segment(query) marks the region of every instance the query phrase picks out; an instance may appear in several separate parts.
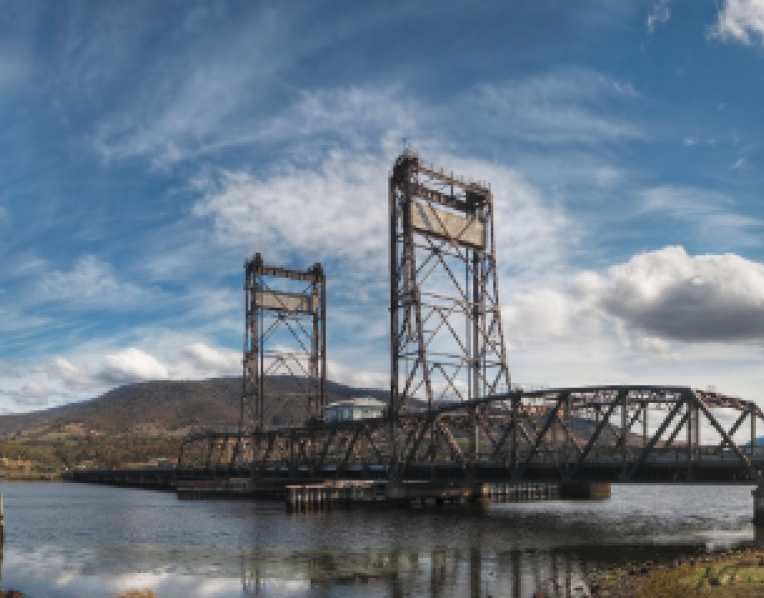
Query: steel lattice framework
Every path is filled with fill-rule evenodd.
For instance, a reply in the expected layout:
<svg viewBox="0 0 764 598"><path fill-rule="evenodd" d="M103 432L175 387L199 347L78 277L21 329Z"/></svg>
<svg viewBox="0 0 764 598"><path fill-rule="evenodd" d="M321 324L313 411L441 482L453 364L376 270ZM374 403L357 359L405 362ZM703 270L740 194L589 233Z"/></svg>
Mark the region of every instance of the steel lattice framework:
<svg viewBox="0 0 764 598"><path fill-rule="evenodd" d="M390 218L391 338L391 407L396 413L413 403L412 399L426 399L429 410L442 400L467 400L508 391L510 382L504 342L499 301L493 216L493 197L488 187L422 164L415 153L408 150L398 157L391 173L389 193Z"/></svg>
<svg viewBox="0 0 764 598"><path fill-rule="evenodd" d="M266 266L259 253L245 263L245 290L246 314L243 387L241 417L241 435L245 437L273 426L289 426L302 425L309 416L318 416L325 399L326 379L326 279L321 265L317 263L307 272ZM266 402L266 378L276 381L280 379L282 391Z"/></svg>
<svg viewBox="0 0 764 598"><path fill-rule="evenodd" d="M336 479L383 479L401 481L592 483L707 483L763 485L764 449L756 444L756 425L764 416L757 403L689 387L657 385L623 385L532 390L510 389L497 291L492 198L488 188L421 165L417 156L408 151L397 158L390 180L392 380L391 407L383 418L328 422L317 419L278 429L268 429L264 409L264 377L289 364L303 362L281 348L267 350L278 326L303 332L310 342L299 344L310 366L287 370L308 383L309 410L316 414L325 397L325 280L319 264L305 273L265 267L259 254L246 264L247 314L244 405L252 406L252 424L241 444L240 459L232 458L231 434L209 432L186 437L181 452L182 475L193 477L249 476L263 483ZM289 293L268 283L273 278L309 283L301 294ZM743 446L736 440L742 436L751 442ZM312 328L296 322L306 317Z"/></svg>

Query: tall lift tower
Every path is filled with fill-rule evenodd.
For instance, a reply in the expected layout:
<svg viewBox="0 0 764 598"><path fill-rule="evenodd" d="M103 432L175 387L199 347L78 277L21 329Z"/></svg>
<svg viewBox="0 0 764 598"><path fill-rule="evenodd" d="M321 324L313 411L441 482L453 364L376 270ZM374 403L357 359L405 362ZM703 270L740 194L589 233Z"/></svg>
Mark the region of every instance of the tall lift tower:
<svg viewBox="0 0 764 598"><path fill-rule="evenodd" d="M493 197L488 187L423 164L414 152L408 150L397 158L389 182L391 309L391 406L394 413L425 401L429 410L439 401L466 400L508 391L510 383L503 334L498 289L493 213Z"/></svg>
<svg viewBox="0 0 764 598"><path fill-rule="evenodd" d="M309 417L319 415L325 400L326 388L326 278L320 263L305 271L293 270L265 265L262 257L258 252L252 259L245 262L245 290L246 312L243 389L241 408L241 432L243 436L270 428L303 425ZM272 388L266 401L266 377Z"/></svg>

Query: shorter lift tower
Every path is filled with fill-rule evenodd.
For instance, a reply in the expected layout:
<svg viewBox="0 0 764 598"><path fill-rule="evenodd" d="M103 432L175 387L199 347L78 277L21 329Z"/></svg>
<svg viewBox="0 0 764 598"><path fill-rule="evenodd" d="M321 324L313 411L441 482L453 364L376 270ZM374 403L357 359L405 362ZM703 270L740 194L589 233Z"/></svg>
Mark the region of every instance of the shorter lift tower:
<svg viewBox="0 0 764 598"><path fill-rule="evenodd" d="M430 411L443 401L463 401L509 391L510 379L506 357L499 301L493 216L493 197L488 187L423 164L415 153L407 150L397 158L390 177L391 357L391 399L393 412L425 403Z"/></svg>
<svg viewBox="0 0 764 598"><path fill-rule="evenodd" d="M241 407L241 433L243 437L269 429L304 425L310 417L318 416L325 401L326 385L326 278L320 263L305 271L266 266L259 253L245 263L246 324L245 329L243 392Z"/></svg>

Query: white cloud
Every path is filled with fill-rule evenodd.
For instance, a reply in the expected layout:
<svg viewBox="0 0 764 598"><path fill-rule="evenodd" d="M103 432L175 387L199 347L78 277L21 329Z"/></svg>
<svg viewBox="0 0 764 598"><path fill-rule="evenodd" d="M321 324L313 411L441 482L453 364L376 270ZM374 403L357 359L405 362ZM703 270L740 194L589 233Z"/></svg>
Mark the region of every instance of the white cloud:
<svg viewBox="0 0 764 598"><path fill-rule="evenodd" d="M166 366L152 356L138 349L132 347L115 354L105 356L102 361L100 370L96 375L100 380L116 383L126 383L150 380L164 380L170 378Z"/></svg>
<svg viewBox="0 0 764 598"><path fill-rule="evenodd" d="M764 0L726 0L715 24L711 29L711 35L720 39L734 41L750 45L755 41L764 41Z"/></svg>
<svg viewBox="0 0 764 598"><path fill-rule="evenodd" d="M764 265L747 260L735 254L689 256L682 247L668 247L660 250L639 254L626 263L611 267L604 275L589 275L586 285L588 292L587 300L608 315L621 321L627 326L659 337L688 342L764 342Z"/></svg>
<svg viewBox="0 0 764 598"><path fill-rule="evenodd" d="M598 272L586 271L557 280L557 285L508 295L503 304L504 329L513 379L524 383L554 385L620 383L658 383L695 385L717 384L727 392L739 393L753 398L764 378L751 372L760 359L764 342L764 265L731 254L690 256L682 247L668 247L659 250L638 254L628 261Z"/></svg>
<svg viewBox="0 0 764 598"><path fill-rule="evenodd" d="M81 385L87 385L92 383L92 379L85 371L71 363L68 359L58 356L53 359L51 363L52 368L62 379L66 384Z"/></svg>
<svg viewBox="0 0 764 598"><path fill-rule="evenodd" d="M317 169L299 169L292 167L267 177L259 177L243 172L222 172L216 180L202 181L205 197L194 205L194 214L200 217L211 217L214 222L216 238L222 244L243 246L252 251L263 248L265 260L282 259L293 251L299 252L308 264L318 261L340 260L381 266L386 259L387 195L387 172L379 167L380 157L376 155L355 155L334 149Z"/></svg>
<svg viewBox="0 0 764 598"><path fill-rule="evenodd" d="M563 336L569 332L572 316L571 310L573 306L568 297L557 291L544 289L517 294L511 302L502 308L502 315L505 322L505 333L512 344L539 338L551 338Z"/></svg>
<svg viewBox="0 0 764 598"><path fill-rule="evenodd" d="M197 342L190 345L183 350L183 355L191 359L194 364L205 373L211 373L216 376L241 374L242 368L242 357L241 353L211 347L201 342Z"/></svg>
<svg viewBox="0 0 764 598"><path fill-rule="evenodd" d="M93 255L85 255L78 260L71 271L40 271L41 280L38 285L36 296L43 300L71 302L82 307L122 308L143 302L151 297L151 293L131 283L118 280L110 265Z"/></svg>
<svg viewBox="0 0 764 598"><path fill-rule="evenodd" d="M647 18L647 29L649 33L653 33L658 25L660 25L668 23L671 17L670 4L670 0L661 0L655 4Z"/></svg>

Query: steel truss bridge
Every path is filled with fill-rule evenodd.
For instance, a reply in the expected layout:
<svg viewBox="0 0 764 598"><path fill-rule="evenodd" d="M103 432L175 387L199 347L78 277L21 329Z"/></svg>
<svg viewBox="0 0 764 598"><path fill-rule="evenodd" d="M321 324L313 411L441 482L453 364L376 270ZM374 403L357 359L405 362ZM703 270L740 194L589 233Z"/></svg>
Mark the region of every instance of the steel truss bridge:
<svg viewBox="0 0 764 598"><path fill-rule="evenodd" d="M556 389L526 392L519 390L482 399L440 405L436 408L407 411L381 418L331 423L317 422L308 426L257 432L247 438L242 452L237 434L208 432L185 439L180 470L250 475L256 480L386 479L393 481L434 481L496 483L544 482L549 483L595 482L618 483L688 483L760 484L764 462L764 450L755 446L756 424L764 415L755 403L686 387L630 385ZM742 447L734 437L744 435L751 443Z"/></svg>
<svg viewBox="0 0 764 598"><path fill-rule="evenodd" d="M423 164L415 153L407 150L396 159L389 181L391 392L384 418L327 423L320 413L326 402L326 278L320 263L305 272L266 266L260 254L245 264L246 310L242 418L237 432L209 432L186 437L181 452L179 476L245 476L255 480L385 479L396 483L409 481L591 483L681 482L761 484L764 454L755 448L756 424L764 415L755 403L687 387L652 385L629 385L526 390L510 385L500 307L493 198L490 187ZM291 393L267 397L265 380L280 368L298 379ZM302 385L302 413L279 413L297 400ZM761 510L764 523L764 489Z"/></svg>

